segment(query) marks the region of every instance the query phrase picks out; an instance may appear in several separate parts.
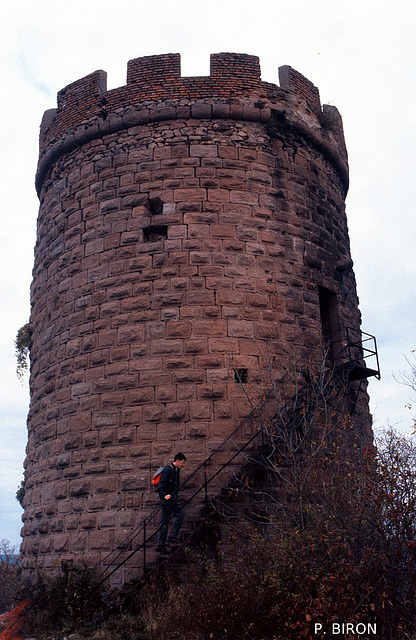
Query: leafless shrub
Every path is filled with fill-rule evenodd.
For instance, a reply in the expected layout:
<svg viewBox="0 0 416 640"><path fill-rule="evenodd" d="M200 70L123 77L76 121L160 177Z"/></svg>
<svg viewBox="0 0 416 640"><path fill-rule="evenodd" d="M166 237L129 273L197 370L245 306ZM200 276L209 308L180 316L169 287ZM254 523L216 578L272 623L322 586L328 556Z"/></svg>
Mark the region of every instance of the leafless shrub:
<svg viewBox="0 0 416 640"><path fill-rule="evenodd" d="M19 584L18 556L16 550L7 540L4 539L0 541L0 613L7 612L15 606L18 592Z"/></svg>

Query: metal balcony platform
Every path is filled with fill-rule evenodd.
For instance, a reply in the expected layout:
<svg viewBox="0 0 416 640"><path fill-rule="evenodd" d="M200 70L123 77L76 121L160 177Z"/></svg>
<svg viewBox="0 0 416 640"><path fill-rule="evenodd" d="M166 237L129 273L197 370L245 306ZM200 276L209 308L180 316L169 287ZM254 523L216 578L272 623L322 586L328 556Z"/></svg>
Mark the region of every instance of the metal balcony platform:
<svg viewBox="0 0 416 640"><path fill-rule="evenodd" d="M351 382L366 379L372 377L381 378L376 340L374 336L360 330L359 331L347 327L346 332L347 343L334 359L336 364L334 370L335 374L346 379Z"/></svg>
<svg viewBox="0 0 416 640"><path fill-rule="evenodd" d="M380 373L379 371L356 363L346 363L335 368L335 375L346 375L347 379L351 382L359 380L366 379L371 377L375 377L379 379Z"/></svg>

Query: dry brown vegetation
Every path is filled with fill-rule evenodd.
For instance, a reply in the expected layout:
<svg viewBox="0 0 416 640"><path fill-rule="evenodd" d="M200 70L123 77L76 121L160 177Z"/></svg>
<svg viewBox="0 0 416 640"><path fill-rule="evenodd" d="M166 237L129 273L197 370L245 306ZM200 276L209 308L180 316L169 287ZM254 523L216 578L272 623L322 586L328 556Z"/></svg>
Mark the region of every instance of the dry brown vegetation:
<svg viewBox="0 0 416 640"><path fill-rule="evenodd" d="M416 632L416 445L414 440L389 431L367 450L355 447L354 426L337 386L321 372L291 379L290 384L276 387L276 410L273 417L257 416L264 424L264 441L260 451L249 453L241 475L233 480L239 502L214 503L211 518L221 523L223 535L214 555L204 555L203 549L188 552L194 562L180 568L171 567L153 575L146 588L130 588L127 599L112 597L96 587L92 573L76 567L67 567L53 583L40 578L25 593L31 597L26 630L35 636L39 631L53 633L81 630L97 639L133 640L288 640L317 638L313 625L318 622L327 627L333 622L347 622L376 625L378 640L409 640Z"/></svg>

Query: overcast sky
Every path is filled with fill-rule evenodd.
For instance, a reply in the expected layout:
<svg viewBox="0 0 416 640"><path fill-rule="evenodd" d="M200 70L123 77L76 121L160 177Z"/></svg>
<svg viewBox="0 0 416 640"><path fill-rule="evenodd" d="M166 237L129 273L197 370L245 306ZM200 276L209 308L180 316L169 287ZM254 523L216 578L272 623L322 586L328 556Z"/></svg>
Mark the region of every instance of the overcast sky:
<svg viewBox="0 0 416 640"><path fill-rule="evenodd" d="M100 68L108 72L108 89L125 84L127 60L148 54L181 53L182 75L209 75L209 54L224 51L259 55L263 80L278 83L278 67L287 64L298 70L319 88L322 102L337 106L343 118L350 165L350 189L346 203L364 330L377 336L383 380L370 383L371 407L377 429L393 424L409 432L412 414L405 406L412 398L412 392L394 379L407 369L406 358L416 346L415 326L416 270L415 232L416 146L415 133L416 81L416 5L414 0L351 0L342 3L331 0L264 0L258 2L242 0L108 1L21 0L14 3L3 2L0 9L1 84L0 147L1 168L0 249L0 540L6 538L14 545L20 544L21 511L14 494L21 479L26 441L26 416L28 408L28 380L20 384L15 375L14 340L17 331L29 318L29 295L38 203L34 188L40 121L45 110L56 106L56 92L71 82Z"/></svg>

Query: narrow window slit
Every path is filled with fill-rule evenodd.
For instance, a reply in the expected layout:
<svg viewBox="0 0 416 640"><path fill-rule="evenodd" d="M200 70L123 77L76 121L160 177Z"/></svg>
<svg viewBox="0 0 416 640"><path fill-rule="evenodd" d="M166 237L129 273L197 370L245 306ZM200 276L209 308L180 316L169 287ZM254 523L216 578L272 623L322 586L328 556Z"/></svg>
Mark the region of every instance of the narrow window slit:
<svg viewBox="0 0 416 640"><path fill-rule="evenodd" d="M323 287L318 286L318 291L321 325L321 331L324 344L328 350L328 354L331 359L335 358L336 354L339 350L340 332L340 321L337 295L333 292Z"/></svg>

